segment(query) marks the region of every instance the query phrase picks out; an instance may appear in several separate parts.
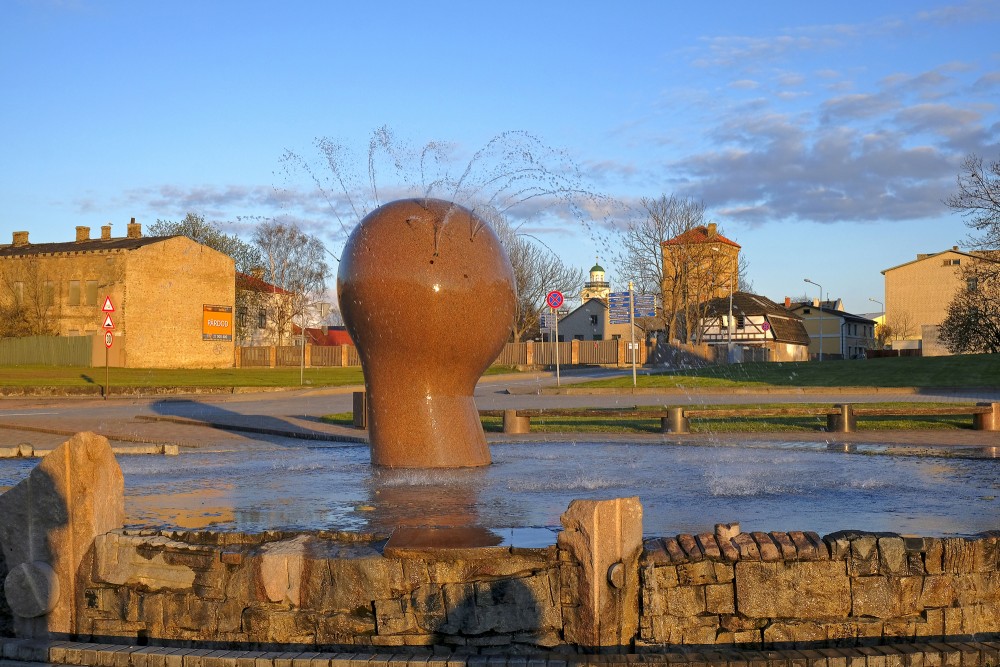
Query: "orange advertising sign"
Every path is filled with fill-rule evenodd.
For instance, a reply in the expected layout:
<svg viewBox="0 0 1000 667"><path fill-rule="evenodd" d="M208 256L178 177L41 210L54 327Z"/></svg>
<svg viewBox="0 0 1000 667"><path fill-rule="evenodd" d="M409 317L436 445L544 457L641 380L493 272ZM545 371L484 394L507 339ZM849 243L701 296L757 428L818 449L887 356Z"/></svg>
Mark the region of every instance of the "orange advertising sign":
<svg viewBox="0 0 1000 667"><path fill-rule="evenodd" d="M203 340L226 341L233 341L233 308L229 306L203 305Z"/></svg>

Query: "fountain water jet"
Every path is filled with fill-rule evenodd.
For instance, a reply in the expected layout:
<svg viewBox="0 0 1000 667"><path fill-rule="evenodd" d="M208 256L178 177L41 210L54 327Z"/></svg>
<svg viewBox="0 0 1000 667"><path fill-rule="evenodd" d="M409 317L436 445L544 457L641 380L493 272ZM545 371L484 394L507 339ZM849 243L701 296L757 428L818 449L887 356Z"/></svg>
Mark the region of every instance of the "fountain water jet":
<svg viewBox="0 0 1000 667"><path fill-rule="evenodd" d="M493 230L471 210L442 199L405 199L383 205L364 218L346 242L338 274L338 296L344 320L361 358L368 395L368 421L372 464L393 467L465 467L489 465L490 455L473 397L476 382L501 351L512 328L515 306L514 276L509 260Z"/></svg>

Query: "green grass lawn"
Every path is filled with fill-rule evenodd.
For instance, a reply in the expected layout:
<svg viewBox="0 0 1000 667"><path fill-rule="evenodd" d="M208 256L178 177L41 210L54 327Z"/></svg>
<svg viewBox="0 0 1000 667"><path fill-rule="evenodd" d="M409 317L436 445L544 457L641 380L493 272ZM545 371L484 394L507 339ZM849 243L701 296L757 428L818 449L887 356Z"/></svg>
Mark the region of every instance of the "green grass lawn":
<svg viewBox="0 0 1000 667"><path fill-rule="evenodd" d="M660 420L657 416L649 419L605 419L598 417L559 417L531 417L531 431L535 433L606 433L643 434L660 433ZM826 417L800 417L789 416L764 418L691 419L691 433L727 433L804 432L816 431L826 427ZM915 416L911 417L857 417L858 431L913 429L969 429L973 426L971 416ZM879 408L973 406L973 403L920 402L916 403L865 403L864 407ZM790 407L785 403L762 403L751 405L742 404L720 405L690 405L685 407L691 409L729 409L752 408L767 409ZM352 412L324 415L321 420L346 427L352 425ZM498 417L480 417L485 432L502 432L502 419ZM828 408L829 403L796 403L794 407L813 408ZM638 406L639 410L662 410L663 406Z"/></svg>
<svg viewBox="0 0 1000 667"><path fill-rule="evenodd" d="M154 369L110 368L107 373L111 387L294 387L300 385L300 369L296 367L275 368L177 369ZM105 367L88 368L16 366L12 367L0 367L0 387L72 387L103 386L105 382ZM304 384L310 386L330 386L363 385L364 381L361 367L305 368L303 374ZM513 367L495 366L488 369L486 375L518 372Z"/></svg>
<svg viewBox="0 0 1000 667"><path fill-rule="evenodd" d="M860 360L842 360L818 362L753 363L713 366L698 369L642 375L637 380L637 387L675 388L798 386L819 387L854 386L891 387L1000 387L1000 354L981 354L938 357L907 357ZM574 387L632 387L632 377L628 376L575 384Z"/></svg>

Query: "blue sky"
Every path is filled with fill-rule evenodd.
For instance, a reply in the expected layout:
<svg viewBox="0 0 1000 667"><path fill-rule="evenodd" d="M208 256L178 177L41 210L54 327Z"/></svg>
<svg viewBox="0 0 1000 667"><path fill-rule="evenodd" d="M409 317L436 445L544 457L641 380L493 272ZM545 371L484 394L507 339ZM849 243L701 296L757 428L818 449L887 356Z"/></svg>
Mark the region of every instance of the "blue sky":
<svg viewBox="0 0 1000 667"><path fill-rule="evenodd" d="M367 145L379 127L391 129L395 146L441 145L449 173L458 173L492 138L524 131L532 140L502 139L493 145L531 151L562 187L576 187L603 196L573 214L532 201L510 210L524 230L541 239L568 262L587 270L598 253L615 286L628 279L615 271L613 233L641 198L673 193L702 200L727 236L741 244L755 291L776 300L819 291L802 278L815 280L854 313L876 311L883 292L882 270L964 242L964 220L943 205L967 153L1000 160L1000 4L997 0L809 3L527 2L482 3L194 2L99 2L88 0L8 0L0 5L0 143L2 154L0 242L9 242L13 230L29 230L33 242L72 240L75 226L111 223L118 237L131 216L145 224L198 212L235 233L246 233L245 216L283 216L296 221L338 253L354 214L336 183L319 192L309 174L329 178L314 141L324 136L346 147L340 165L358 186L354 203L373 198L367 182ZM413 160L396 170L383 152L375 156L379 202L424 188ZM503 168L509 156L491 150L479 159L482 178ZM289 150L312 168L307 172L282 158Z"/></svg>

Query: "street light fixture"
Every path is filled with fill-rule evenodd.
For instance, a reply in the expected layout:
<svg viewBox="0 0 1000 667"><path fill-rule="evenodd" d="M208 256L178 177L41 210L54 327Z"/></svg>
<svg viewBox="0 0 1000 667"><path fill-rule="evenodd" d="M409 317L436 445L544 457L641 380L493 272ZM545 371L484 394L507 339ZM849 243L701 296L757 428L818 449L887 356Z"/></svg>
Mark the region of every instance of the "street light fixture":
<svg viewBox="0 0 1000 667"><path fill-rule="evenodd" d="M819 311L819 349L818 360L822 363L823 357L823 289L821 285L805 277L804 282L815 285L820 288Z"/></svg>
<svg viewBox="0 0 1000 667"><path fill-rule="evenodd" d="M882 310L882 311L884 315L884 303L880 301L873 298L869 297L869 301L879 304Z"/></svg>

